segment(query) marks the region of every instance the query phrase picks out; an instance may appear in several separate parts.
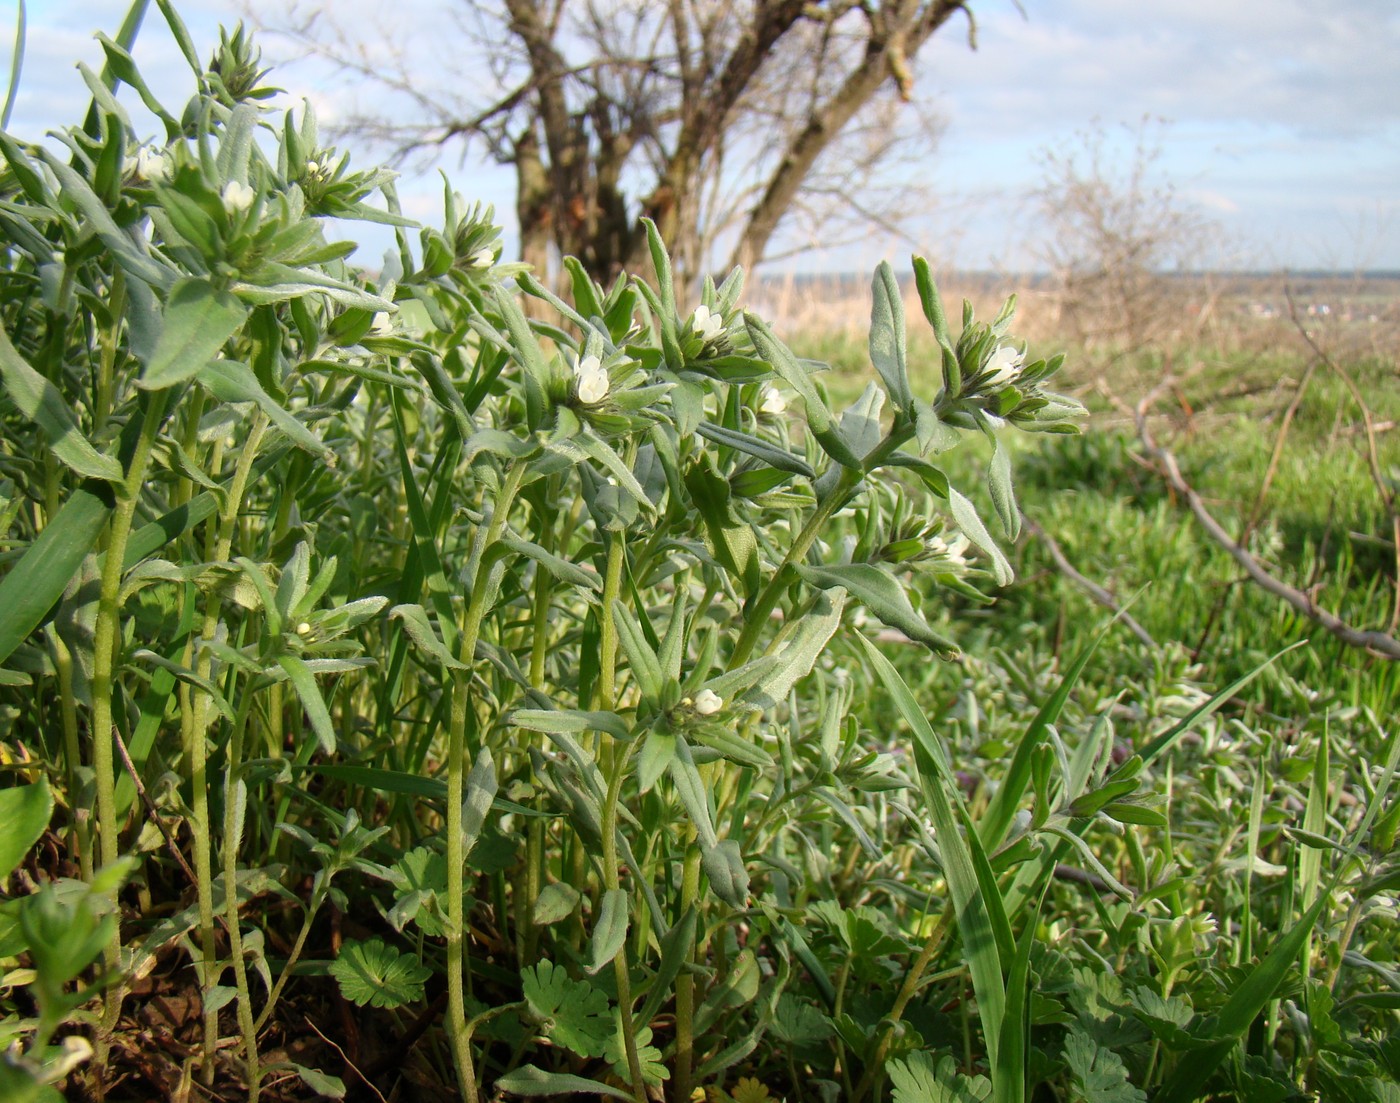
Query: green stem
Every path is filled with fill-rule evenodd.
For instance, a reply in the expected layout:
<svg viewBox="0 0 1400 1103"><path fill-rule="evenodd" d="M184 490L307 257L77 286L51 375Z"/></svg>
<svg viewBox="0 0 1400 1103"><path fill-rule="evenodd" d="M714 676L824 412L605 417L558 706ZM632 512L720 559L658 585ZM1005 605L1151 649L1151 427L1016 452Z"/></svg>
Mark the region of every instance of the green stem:
<svg viewBox="0 0 1400 1103"><path fill-rule="evenodd" d="M608 712L615 707L616 658L618 639L612 606L620 594L624 554L621 532L610 536L602 600L602 616L600 636L600 670L597 695L599 708ZM616 834L619 800L627 765L626 750L620 753L616 741L608 737L605 767L609 776L609 785L602 812L602 835L604 888L609 891L621 891ZM627 947L625 943L613 960L622 1034L636 1103L647 1103L646 1086L640 1063L633 1026Z"/></svg>
<svg viewBox="0 0 1400 1103"><path fill-rule="evenodd" d="M787 568L803 558L829 520L846 501L850 493L861 481L862 473L844 467L835 488L820 503L788 550L779 566L748 612L744 626L729 664L730 670L742 666L750 657L765 626L783 591L788 584Z"/></svg>
<svg viewBox="0 0 1400 1103"><path fill-rule="evenodd" d="M951 926L953 914L949 909L943 913L906 976L890 1011L883 1021L884 1026L873 1057L866 1063L864 1071L852 1097L857 1102L873 1089L875 1079L881 1072L894 1037L896 1027L909 1003L917 992L924 975Z"/></svg>
<svg viewBox="0 0 1400 1103"><path fill-rule="evenodd" d="M203 1019L202 1077L207 1085L213 1083L218 1037L218 1012L209 1008L209 994L217 978L217 956L213 894L212 848L208 800L207 731L211 699L203 692L194 692L186 751L189 763L192 794L190 819L199 916ZM229 559L237 520L258 447L269 423L266 415L260 412L254 418L230 483L216 534L206 550L210 561L220 563ZM209 594L200 640L206 644L214 638L218 627L221 605L218 593ZM212 668L212 655L207 647L198 647L193 664L199 678L208 679ZM226 885L226 892L235 893L234 887Z"/></svg>
<svg viewBox="0 0 1400 1103"><path fill-rule="evenodd" d="M447 861L447 960L448 1004L447 1025L453 1058L465 1103L478 1103L478 1094L466 1014L464 976L465 954L464 878L465 855L462 836L462 805L466 766L465 737L472 676L469 671L453 681L447 759L446 855ZM483 537L472 552L473 571L470 595L460 640L458 660L469 667L473 666L478 633L486 612L491 566L483 566L485 554L500 536L525 473L524 464L512 466L496 502Z"/></svg>
<svg viewBox="0 0 1400 1103"><path fill-rule="evenodd" d="M127 545L154 444L162 422L167 400L164 390L149 395L142 417L140 434L119 493L119 500L112 518L103 567L94 636L93 672L91 680L93 765L95 777L100 868L109 867L118 860L119 828L115 789L112 700L118 641L120 637L120 594ZM100 1036L104 1043L118 1022L124 991L119 984L105 1001ZM111 971L119 968L121 943L119 927L115 927L105 950L105 962Z"/></svg>
<svg viewBox="0 0 1400 1103"><path fill-rule="evenodd" d="M694 973L683 967L675 982L676 1026L675 1073L673 1099L679 1103L689 1103L693 1083L695 986ZM680 915L684 916L698 902L701 871L701 856L693 825L688 832L689 838L682 869ZM696 947L693 943L687 950L687 964L694 965L696 961Z"/></svg>
<svg viewBox="0 0 1400 1103"><path fill-rule="evenodd" d="M245 689L228 746L224 785L223 872L225 887L225 918L238 997L237 1016L244 1046L245 1071L249 1103L257 1103L260 1091L260 1070L256 1041L257 1031L253 1016L241 935L237 886L238 845L242 832L246 801L238 799L242 746L253 695Z"/></svg>

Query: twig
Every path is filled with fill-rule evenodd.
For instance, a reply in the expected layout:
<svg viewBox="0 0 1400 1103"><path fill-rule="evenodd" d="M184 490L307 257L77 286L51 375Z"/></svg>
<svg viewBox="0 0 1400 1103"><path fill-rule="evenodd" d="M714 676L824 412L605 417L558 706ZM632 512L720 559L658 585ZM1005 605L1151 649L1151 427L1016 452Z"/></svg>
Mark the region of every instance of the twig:
<svg viewBox="0 0 1400 1103"><path fill-rule="evenodd" d="M148 794L118 729L113 724L112 735L128 773L151 821L155 824L162 835L167 846L191 884L196 884L198 879L160 816L158 811Z"/></svg>
<svg viewBox="0 0 1400 1103"><path fill-rule="evenodd" d="M1022 524L1025 529L1043 542L1057 569L1067 578L1082 589L1096 602L1114 613L1137 639L1150 648L1157 649L1159 645L1140 623L1127 613L1111 592L1085 576L1074 568L1055 539L1033 520L1022 512Z"/></svg>
<svg viewBox="0 0 1400 1103"><path fill-rule="evenodd" d="M350 1058L343 1048L327 1036L318 1028L310 1017L306 1016L305 1021L317 1035L340 1055L349 1069L369 1088L382 1103L387 1103L386 1098Z"/></svg>
<svg viewBox="0 0 1400 1103"><path fill-rule="evenodd" d="M1268 572L1249 551L1236 542L1209 511L1198 493L1184 478L1173 454L1156 443L1148 427L1147 411L1156 393L1143 398L1136 411L1138 436L1146 452L1157 462L1166 481L1183 499L1211 538L1231 555L1257 584L1347 644L1392 660L1400 659L1400 641L1386 632L1356 629L1329 611L1319 608L1310 596L1278 579Z"/></svg>

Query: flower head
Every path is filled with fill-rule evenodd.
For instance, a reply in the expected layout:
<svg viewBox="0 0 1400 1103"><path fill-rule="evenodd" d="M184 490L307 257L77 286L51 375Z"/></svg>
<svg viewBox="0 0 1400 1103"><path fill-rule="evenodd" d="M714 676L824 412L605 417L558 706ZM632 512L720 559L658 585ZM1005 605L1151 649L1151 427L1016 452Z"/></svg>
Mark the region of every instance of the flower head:
<svg viewBox="0 0 1400 1103"><path fill-rule="evenodd" d="M702 716L710 716L722 709L724 705L723 699L712 690L707 688L702 690L696 695L693 706L696 712Z"/></svg>
<svg viewBox="0 0 1400 1103"><path fill-rule="evenodd" d="M385 312L376 312L371 323L370 332L376 336L386 336L394 333L394 325L389 315Z"/></svg>
<svg viewBox="0 0 1400 1103"><path fill-rule="evenodd" d="M221 197L224 208L230 214L237 214L248 210L253 204L256 198L256 191L248 185L235 181L229 181L224 187L221 193Z"/></svg>
<svg viewBox="0 0 1400 1103"><path fill-rule="evenodd" d="M926 543L927 552L932 556L944 560L947 566L955 568L965 568L969 565L966 552L970 544L968 537L961 533L957 533L949 540L940 535L931 536Z"/></svg>
<svg viewBox="0 0 1400 1103"><path fill-rule="evenodd" d="M142 145L138 150L134 158L128 158L124 164L125 170L134 174L138 180L148 183L167 182L171 174L170 160L162 150Z"/></svg>
<svg viewBox="0 0 1400 1103"><path fill-rule="evenodd" d="M469 261L470 267L474 269L483 269L490 268L495 260L494 252L488 248L484 248L475 252L471 257Z"/></svg>
<svg viewBox="0 0 1400 1103"><path fill-rule="evenodd" d="M573 368L574 374L575 389L579 400L586 405L595 405L603 401L609 393L610 381L597 356L589 355L578 360Z"/></svg>
<svg viewBox="0 0 1400 1103"><path fill-rule="evenodd" d="M1025 349L1018 350L1012 345L1003 345L996 349L985 365L987 376L983 384L986 390L997 390L1014 382L1024 367Z"/></svg>
<svg viewBox="0 0 1400 1103"><path fill-rule="evenodd" d="M689 328L705 343L709 343L718 337L724 330L724 322L722 316L713 312L706 306L702 304L696 308L689 321Z"/></svg>
<svg viewBox="0 0 1400 1103"><path fill-rule="evenodd" d="M770 384L765 384L760 393L759 413L774 416L780 416L786 411L787 405L782 393L774 386Z"/></svg>

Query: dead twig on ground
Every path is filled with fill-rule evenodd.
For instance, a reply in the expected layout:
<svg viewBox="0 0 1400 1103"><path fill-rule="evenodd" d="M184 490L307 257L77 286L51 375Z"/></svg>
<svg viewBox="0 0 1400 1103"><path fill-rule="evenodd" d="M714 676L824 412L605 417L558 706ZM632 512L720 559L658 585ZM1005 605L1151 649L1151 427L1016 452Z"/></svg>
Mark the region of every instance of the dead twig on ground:
<svg viewBox="0 0 1400 1103"><path fill-rule="evenodd" d="M1168 484L1185 502L1210 537L1236 560L1254 582L1347 644L1388 659L1400 660L1400 641L1387 632L1357 629L1329 611L1317 606L1312 596L1276 578L1244 547L1235 541L1208 509L1199 494L1183 476L1174 455L1154 439L1148 424L1148 412L1160 391L1160 387L1141 400L1136 411L1138 437L1145 451L1155 461Z"/></svg>
<svg viewBox="0 0 1400 1103"><path fill-rule="evenodd" d="M1057 541L1036 522L1022 513L1022 525L1029 533L1042 541L1053 562L1060 573L1085 592L1092 600L1113 612L1136 638L1148 647L1155 650L1159 645L1138 621L1125 611L1122 605L1111 592L1079 572L1070 562Z"/></svg>

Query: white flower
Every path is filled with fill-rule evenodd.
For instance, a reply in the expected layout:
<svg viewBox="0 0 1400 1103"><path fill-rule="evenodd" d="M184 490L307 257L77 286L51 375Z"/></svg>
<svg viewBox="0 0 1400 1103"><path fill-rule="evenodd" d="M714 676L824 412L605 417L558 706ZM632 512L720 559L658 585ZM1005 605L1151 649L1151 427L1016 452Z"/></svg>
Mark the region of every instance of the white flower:
<svg viewBox="0 0 1400 1103"><path fill-rule="evenodd" d="M225 209L229 214L236 214L249 210L256 198L256 192L248 185L235 181L230 181L224 187L221 194L222 202Z"/></svg>
<svg viewBox="0 0 1400 1103"><path fill-rule="evenodd" d="M782 394L774 385L766 384L760 393L759 413L780 417L787 410L787 404Z"/></svg>
<svg viewBox="0 0 1400 1103"><path fill-rule="evenodd" d="M310 634L312 629L310 623L303 621L296 626L296 635L304 637Z"/></svg>
<svg viewBox="0 0 1400 1103"><path fill-rule="evenodd" d="M689 326L692 331L701 338L702 342L707 343L718 337L724 330L723 318L718 314L712 313L708 307L702 304L696 308L689 321Z"/></svg>
<svg viewBox="0 0 1400 1103"><path fill-rule="evenodd" d="M707 688L700 691L696 696L693 707L700 716L709 716L723 708L724 702L722 698L713 691Z"/></svg>
<svg viewBox="0 0 1400 1103"><path fill-rule="evenodd" d="M370 332L375 335L380 336L385 336L393 333L394 327L389 315L385 312L377 312L374 316L371 326Z"/></svg>
<svg viewBox="0 0 1400 1103"><path fill-rule="evenodd" d="M477 269L485 269L491 267L495 259L493 251L488 248L483 248L472 255L470 259L470 267Z"/></svg>
<svg viewBox="0 0 1400 1103"><path fill-rule="evenodd" d="M306 164L306 175L310 178L315 178L319 176L321 171L321 166L316 160L308 160Z"/></svg>
<svg viewBox="0 0 1400 1103"><path fill-rule="evenodd" d="M171 167L169 159L163 151L142 145L138 150L134 158L129 158L124 164L125 169L134 173L138 180L149 183L165 182L169 180L171 173Z"/></svg>
<svg viewBox="0 0 1400 1103"><path fill-rule="evenodd" d="M1014 382L1024 366L1025 350L1019 350L1009 345L1003 345L996 349L984 367L987 374L983 384L984 389L988 391L997 390Z"/></svg>
<svg viewBox="0 0 1400 1103"><path fill-rule="evenodd" d="M603 400L609 393L610 382L607 372L603 369L599 357L590 355L577 361L574 368L575 389L579 400L586 405L595 405Z"/></svg>
<svg viewBox="0 0 1400 1103"><path fill-rule="evenodd" d="M970 545L969 539L963 533L958 533L949 541L940 536L933 536L927 542L927 549L934 556L949 561L952 566L964 567L968 565L966 551Z"/></svg>

